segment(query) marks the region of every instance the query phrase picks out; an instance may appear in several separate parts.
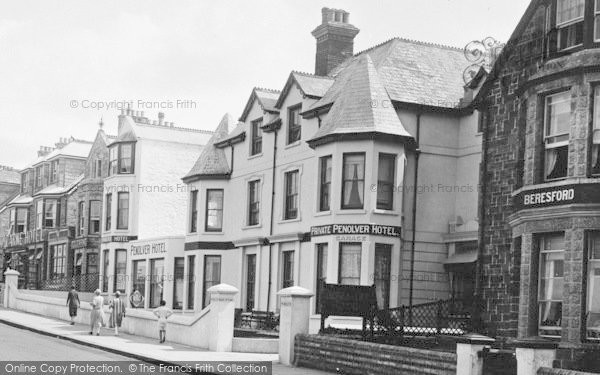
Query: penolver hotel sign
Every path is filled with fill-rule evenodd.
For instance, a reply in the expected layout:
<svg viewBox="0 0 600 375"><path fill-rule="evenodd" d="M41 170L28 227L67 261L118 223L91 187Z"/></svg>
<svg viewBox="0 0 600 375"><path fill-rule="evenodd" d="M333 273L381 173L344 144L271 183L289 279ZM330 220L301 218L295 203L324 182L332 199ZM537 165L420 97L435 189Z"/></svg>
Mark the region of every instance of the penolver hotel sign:
<svg viewBox="0 0 600 375"><path fill-rule="evenodd" d="M568 185L546 188L532 190L521 192L513 197L513 201L514 205L517 210L533 208L537 208L548 207L580 203L581 204L591 204L596 203L600 204L600 184L579 184L575 185Z"/></svg>
<svg viewBox="0 0 600 375"><path fill-rule="evenodd" d="M397 226L392 226L372 224L330 224L332 225L315 226L311 227L310 236L314 237L330 235L375 235L391 237L401 237L401 227Z"/></svg>

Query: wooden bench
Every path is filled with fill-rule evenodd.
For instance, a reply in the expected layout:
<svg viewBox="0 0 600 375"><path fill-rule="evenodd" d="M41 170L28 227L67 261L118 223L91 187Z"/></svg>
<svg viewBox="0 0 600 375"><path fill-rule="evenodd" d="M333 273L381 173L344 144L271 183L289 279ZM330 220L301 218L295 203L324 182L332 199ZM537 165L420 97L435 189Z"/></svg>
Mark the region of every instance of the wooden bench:
<svg viewBox="0 0 600 375"><path fill-rule="evenodd" d="M256 329L262 329L271 330L275 328L279 325L279 315L272 312L256 310L250 312L246 312L242 313L240 327L246 326L253 329L252 323L256 323Z"/></svg>

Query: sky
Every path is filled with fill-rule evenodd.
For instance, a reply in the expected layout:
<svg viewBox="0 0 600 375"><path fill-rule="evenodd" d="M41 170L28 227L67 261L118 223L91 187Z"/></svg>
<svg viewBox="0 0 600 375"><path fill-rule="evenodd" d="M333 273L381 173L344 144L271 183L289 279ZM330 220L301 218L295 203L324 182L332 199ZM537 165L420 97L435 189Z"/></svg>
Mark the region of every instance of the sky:
<svg viewBox="0 0 600 375"><path fill-rule="evenodd" d="M240 0L204 1L182 0L175 2L147 0L128 1L50 0L11 0L0 3L0 164L21 168L35 159L40 145L53 146L60 138L71 137L93 141L102 117L106 133L116 134L118 108L129 102L134 110L143 110L150 120L157 119L158 112L165 112L165 121L175 122L175 126L214 130L225 113L239 117L254 87L282 89L291 70L313 73L316 43L310 32L321 23L321 7L339 8L350 12L350 22L361 30L354 43L355 53L395 37L401 37L463 48L471 41L490 37L507 42L530 0L464 0L303 0Z"/></svg>

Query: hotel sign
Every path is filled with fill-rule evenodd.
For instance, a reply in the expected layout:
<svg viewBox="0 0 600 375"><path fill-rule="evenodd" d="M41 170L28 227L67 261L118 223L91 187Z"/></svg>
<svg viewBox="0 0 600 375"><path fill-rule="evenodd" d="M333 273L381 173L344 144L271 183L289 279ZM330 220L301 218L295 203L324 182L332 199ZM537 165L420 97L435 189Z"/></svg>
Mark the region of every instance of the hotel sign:
<svg viewBox="0 0 600 375"><path fill-rule="evenodd" d="M138 236L133 236L121 235L119 236L113 236L103 237L102 240L103 243L116 242L120 242L122 243L137 240Z"/></svg>
<svg viewBox="0 0 600 375"><path fill-rule="evenodd" d="M72 240L70 246L73 249L79 249L84 248L88 246L88 239L86 238L82 238L80 239Z"/></svg>
<svg viewBox="0 0 600 375"><path fill-rule="evenodd" d="M557 206L564 205L581 203L582 204L600 203L600 184L578 184L576 185L566 185L525 191L518 194L513 198L513 204L517 210Z"/></svg>
<svg viewBox="0 0 600 375"><path fill-rule="evenodd" d="M397 226L392 226L372 224L333 224L331 225L315 226L311 227L310 235L313 237L331 235L375 235L391 237L401 237L401 227Z"/></svg>
<svg viewBox="0 0 600 375"><path fill-rule="evenodd" d="M131 245L130 256L140 256L151 255L162 254L167 252L166 247L166 242L155 242L157 243L152 243L141 245Z"/></svg>

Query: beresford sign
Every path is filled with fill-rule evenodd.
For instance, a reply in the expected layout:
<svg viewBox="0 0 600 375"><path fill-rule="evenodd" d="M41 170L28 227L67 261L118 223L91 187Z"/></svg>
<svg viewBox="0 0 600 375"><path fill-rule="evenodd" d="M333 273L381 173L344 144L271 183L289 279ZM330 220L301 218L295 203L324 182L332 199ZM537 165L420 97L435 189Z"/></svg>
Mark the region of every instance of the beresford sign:
<svg viewBox="0 0 600 375"><path fill-rule="evenodd" d="M401 227L396 226L392 226L372 224L330 224L332 225L315 226L311 227L310 233L312 237L330 235L376 235L392 237L401 237Z"/></svg>
<svg viewBox="0 0 600 375"><path fill-rule="evenodd" d="M523 209L549 207L554 206L581 203L585 204L596 203L600 203L600 184L578 184L576 185L567 185L531 190L519 193L513 197L513 202L517 210Z"/></svg>

